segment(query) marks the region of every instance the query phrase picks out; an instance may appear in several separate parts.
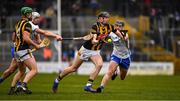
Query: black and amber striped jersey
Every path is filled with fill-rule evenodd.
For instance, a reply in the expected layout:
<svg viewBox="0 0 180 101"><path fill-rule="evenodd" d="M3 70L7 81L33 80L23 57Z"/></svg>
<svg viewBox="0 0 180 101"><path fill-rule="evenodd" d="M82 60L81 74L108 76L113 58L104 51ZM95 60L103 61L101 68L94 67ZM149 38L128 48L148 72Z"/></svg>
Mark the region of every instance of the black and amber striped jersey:
<svg viewBox="0 0 180 101"><path fill-rule="evenodd" d="M97 34L97 39L98 37L99 36L103 34L105 35L110 33L111 32L116 32L116 29L114 29L114 26L110 24L101 25L98 21L97 23L95 23L92 27L90 31L90 33L95 34ZM101 49L103 44L104 44L104 41L100 41L96 44L92 44L92 40L90 40L86 41L83 45L83 47L87 48L85 49L94 50L100 50Z"/></svg>
<svg viewBox="0 0 180 101"><path fill-rule="evenodd" d="M32 33L32 29L30 23L29 24L28 20L21 19L20 22L19 20L15 26L15 33L16 35L15 36L16 40L15 38L16 41L15 42L16 46L15 51L23 50L28 49L29 49L29 47L28 43L25 42L23 38L23 32L26 31L30 33Z"/></svg>

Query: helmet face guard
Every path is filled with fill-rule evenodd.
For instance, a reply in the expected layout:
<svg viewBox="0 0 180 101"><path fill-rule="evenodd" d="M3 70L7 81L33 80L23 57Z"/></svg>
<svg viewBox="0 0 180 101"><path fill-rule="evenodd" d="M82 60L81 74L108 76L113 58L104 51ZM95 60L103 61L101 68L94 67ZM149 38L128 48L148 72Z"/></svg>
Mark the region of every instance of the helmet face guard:
<svg viewBox="0 0 180 101"><path fill-rule="evenodd" d="M40 16L41 15L37 12L32 12L32 19L39 18Z"/></svg>
<svg viewBox="0 0 180 101"><path fill-rule="evenodd" d="M110 16L111 15L107 12L100 12L98 15L98 19L100 17L109 18Z"/></svg>
<svg viewBox="0 0 180 101"><path fill-rule="evenodd" d="M125 25L123 21L117 20L115 23L115 25L119 26L124 27L124 25Z"/></svg>
<svg viewBox="0 0 180 101"><path fill-rule="evenodd" d="M98 17L100 23L103 24L107 24L109 20L110 16L111 15L107 12L100 12L97 17Z"/></svg>

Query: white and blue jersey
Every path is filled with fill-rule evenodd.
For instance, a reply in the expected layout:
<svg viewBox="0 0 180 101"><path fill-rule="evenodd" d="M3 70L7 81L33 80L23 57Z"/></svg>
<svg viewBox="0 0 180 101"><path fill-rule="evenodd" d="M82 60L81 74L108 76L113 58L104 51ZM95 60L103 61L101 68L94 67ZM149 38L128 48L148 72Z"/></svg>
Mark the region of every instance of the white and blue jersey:
<svg viewBox="0 0 180 101"><path fill-rule="evenodd" d="M30 25L31 23L32 31L32 35L33 37L37 35L38 33L37 34L36 29L39 29L39 26L32 23L32 21L29 21Z"/></svg>
<svg viewBox="0 0 180 101"><path fill-rule="evenodd" d="M120 67L127 69L129 68L131 60L130 57L131 54L129 49L127 48L126 43L126 42L115 34L116 33L111 32L109 35L111 38L113 42L113 51L111 55L111 60L116 62Z"/></svg>

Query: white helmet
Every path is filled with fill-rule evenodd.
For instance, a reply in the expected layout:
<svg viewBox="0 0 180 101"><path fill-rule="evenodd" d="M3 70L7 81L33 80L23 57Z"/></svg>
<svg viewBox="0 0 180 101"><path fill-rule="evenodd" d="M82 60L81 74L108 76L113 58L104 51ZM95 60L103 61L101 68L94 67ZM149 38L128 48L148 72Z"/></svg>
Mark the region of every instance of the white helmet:
<svg viewBox="0 0 180 101"><path fill-rule="evenodd" d="M32 19L34 19L40 17L40 14L37 12L32 12Z"/></svg>

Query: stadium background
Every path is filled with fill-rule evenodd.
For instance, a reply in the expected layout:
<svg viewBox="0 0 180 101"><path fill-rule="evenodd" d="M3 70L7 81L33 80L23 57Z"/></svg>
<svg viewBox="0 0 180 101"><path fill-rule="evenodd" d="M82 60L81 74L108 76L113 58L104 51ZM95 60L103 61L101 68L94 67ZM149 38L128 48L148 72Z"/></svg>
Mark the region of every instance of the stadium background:
<svg viewBox="0 0 180 101"><path fill-rule="evenodd" d="M179 8L180 0L60 0L62 1L54 0L3 0L0 4L0 68L0 72L6 69L10 62L11 58L10 52L12 31L14 30L14 26L17 20L20 19L20 8L23 6L29 6L40 13L41 17L40 28L52 31L56 33L61 32L62 37L76 37L86 35L88 32L91 26L96 20L96 15L101 11L106 11L110 12L111 16L110 23L112 23L117 19L125 21L126 27L129 31L130 39L130 43L132 54L133 68L130 72L134 70L136 75L140 74L142 73L137 71L136 67L138 67L145 71L143 74L148 74L148 70L152 72L149 74L154 74L158 75L165 74L161 72L164 70L166 75L175 75L170 77L174 78L179 78L180 70L180 6ZM73 56L77 49L82 45L83 41L64 41L61 43L57 43L52 40L49 48L42 49L34 53L42 72L49 72L47 71L57 72L64 67L67 66L69 61ZM111 49L112 45L111 44L107 44L103 49L101 53L106 67L110 58ZM89 68L92 64L87 63L81 66L81 70L76 73L79 74L83 73L88 70L82 68ZM45 77L48 75L54 75L52 74L40 74L40 76ZM179 92L180 90L178 89L174 92ZM179 96L177 94L175 98L179 98ZM102 74L107 70L103 70ZM137 79L139 78L135 76L133 77ZM170 78L166 76L162 78ZM52 70L50 70L55 67L58 67ZM130 75L129 79L133 78ZM61 22L60 24L56 22ZM157 71L161 71L157 73ZM51 79L48 81L52 81ZM126 82L129 80L128 78ZM85 80L81 82L85 82ZM4 88L3 91L5 93Z"/></svg>

